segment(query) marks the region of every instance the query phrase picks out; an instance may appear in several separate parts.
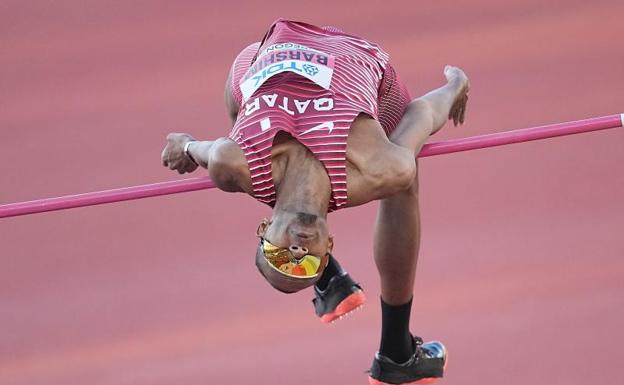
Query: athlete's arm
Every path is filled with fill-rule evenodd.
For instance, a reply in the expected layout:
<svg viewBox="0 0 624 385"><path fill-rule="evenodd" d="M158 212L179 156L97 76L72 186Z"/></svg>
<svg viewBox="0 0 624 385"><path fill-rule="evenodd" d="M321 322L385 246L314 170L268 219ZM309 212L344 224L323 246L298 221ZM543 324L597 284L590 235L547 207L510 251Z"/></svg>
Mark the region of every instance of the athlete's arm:
<svg viewBox="0 0 624 385"><path fill-rule="evenodd" d="M161 155L162 165L176 171L181 174L194 171L199 166L208 170L209 176L219 189L228 192L240 192L253 193L250 174L244 154L238 145L228 138L219 138L213 141L198 141L188 134L172 133L167 136L167 144ZM184 153L184 147L189 141L188 155Z"/></svg>

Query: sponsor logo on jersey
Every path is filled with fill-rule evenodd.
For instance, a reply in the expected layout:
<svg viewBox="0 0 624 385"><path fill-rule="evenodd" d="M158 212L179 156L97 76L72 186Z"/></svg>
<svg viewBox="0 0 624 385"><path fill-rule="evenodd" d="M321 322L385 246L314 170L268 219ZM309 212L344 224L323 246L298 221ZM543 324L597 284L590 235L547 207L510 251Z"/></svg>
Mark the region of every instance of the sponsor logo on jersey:
<svg viewBox="0 0 624 385"><path fill-rule="evenodd" d="M265 50L263 54L259 56L240 81L240 87L244 100L246 100L271 77L277 74L285 72L292 72L298 74L307 78L324 89L329 89L334 70L335 60L333 56L315 50L305 49L276 49L269 51Z"/></svg>
<svg viewBox="0 0 624 385"><path fill-rule="evenodd" d="M334 123L333 121L329 121L327 122L321 123L305 131L300 134L302 136L311 132L318 131L322 131L326 129L328 130L327 133L330 134L334 128Z"/></svg>

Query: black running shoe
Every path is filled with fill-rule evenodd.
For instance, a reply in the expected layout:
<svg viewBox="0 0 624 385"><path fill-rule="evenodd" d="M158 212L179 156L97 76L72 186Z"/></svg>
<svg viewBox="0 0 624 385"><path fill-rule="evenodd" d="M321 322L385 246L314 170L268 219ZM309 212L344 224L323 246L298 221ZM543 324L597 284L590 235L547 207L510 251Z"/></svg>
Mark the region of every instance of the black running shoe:
<svg viewBox="0 0 624 385"><path fill-rule="evenodd" d="M377 352L374 359L371 369L368 371L369 375L369 383L372 385L387 385L391 384L414 385L430 384L442 377L447 361L447 352L442 342L434 341L423 344L421 337L413 337L415 352L407 362L398 364Z"/></svg>
<svg viewBox="0 0 624 385"><path fill-rule="evenodd" d="M365 304L366 298L360 285L355 282L345 271L343 273L331 278L325 290L321 291L316 286L314 287L315 297L313 301L316 313L322 322L329 323L341 318Z"/></svg>

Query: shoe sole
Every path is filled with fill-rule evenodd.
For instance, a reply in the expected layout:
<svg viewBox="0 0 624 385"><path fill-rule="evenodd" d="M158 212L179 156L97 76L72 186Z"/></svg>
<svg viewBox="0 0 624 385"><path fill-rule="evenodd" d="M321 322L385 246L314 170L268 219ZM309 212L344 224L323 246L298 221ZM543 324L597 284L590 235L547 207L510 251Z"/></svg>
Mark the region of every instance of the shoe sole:
<svg viewBox="0 0 624 385"><path fill-rule="evenodd" d="M412 382L400 384L401 385L426 385L435 383L438 379L439 378L425 378ZM384 382L369 377L369 384L372 385L396 385L394 384L384 383Z"/></svg>
<svg viewBox="0 0 624 385"><path fill-rule="evenodd" d="M320 321L324 323L331 323L338 319L341 319L362 306L366 302L366 298L363 291L360 290L353 293L343 300L336 308L334 312L325 314L320 317Z"/></svg>
<svg viewBox="0 0 624 385"><path fill-rule="evenodd" d="M407 383L399 384L402 385L428 385L434 383L442 377L429 377L427 378L423 378L419 380ZM369 385L395 385L397 384L391 384L380 381L373 378L369 376ZM448 351L444 347L445 360L443 368L444 372L448 364Z"/></svg>

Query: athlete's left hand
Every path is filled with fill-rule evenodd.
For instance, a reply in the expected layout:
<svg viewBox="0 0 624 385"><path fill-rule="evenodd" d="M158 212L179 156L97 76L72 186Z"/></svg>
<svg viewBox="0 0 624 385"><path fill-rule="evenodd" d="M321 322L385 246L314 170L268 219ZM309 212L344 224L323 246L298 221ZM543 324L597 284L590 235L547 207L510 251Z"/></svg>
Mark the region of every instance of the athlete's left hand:
<svg viewBox="0 0 624 385"><path fill-rule="evenodd" d="M187 142L196 140L191 135L180 133L170 133L167 137L167 143L161 155L161 159L163 166L167 167L172 170L176 170L181 174L193 172L199 166L189 158L184 152L184 147Z"/></svg>

